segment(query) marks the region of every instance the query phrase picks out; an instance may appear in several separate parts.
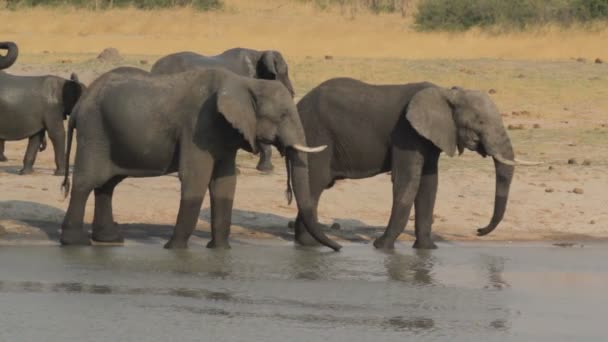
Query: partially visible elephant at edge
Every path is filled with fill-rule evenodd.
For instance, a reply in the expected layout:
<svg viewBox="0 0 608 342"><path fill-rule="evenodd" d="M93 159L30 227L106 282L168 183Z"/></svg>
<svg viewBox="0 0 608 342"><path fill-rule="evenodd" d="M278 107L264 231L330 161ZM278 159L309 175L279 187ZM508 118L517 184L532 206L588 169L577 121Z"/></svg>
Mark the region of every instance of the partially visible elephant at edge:
<svg viewBox="0 0 608 342"><path fill-rule="evenodd" d="M181 183L181 201L174 231L165 248L186 248L188 240L195 228L205 193L208 187L211 200L211 220L212 238L206 247L215 248L229 248L228 240L236 182L235 163L237 150L241 148L256 154L259 141L274 145L286 155L288 196L293 190L302 219L310 233L319 242L338 251L341 246L324 235L318 222L314 223L308 183L308 153L321 151L323 147L315 148L307 147L304 132L294 103L288 90L277 82L243 77L222 69L201 69L172 75L154 75L132 68L120 68L119 72L107 72L92 83L70 117L66 161L69 160L74 126L77 130L77 147L70 201L62 226L61 241L63 245L90 245L89 235L82 229L86 203L90 193L94 190L95 200L92 240L100 242L123 242L122 237L112 215L112 196L115 187L126 177L152 177L177 172ZM70 186L67 168L63 185L67 196Z"/></svg>
<svg viewBox="0 0 608 342"><path fill-rule="evenodd" d="M46 131L52 143L55 154L56 175L63 175L65 167L65 131L63 122L70 113L84 90L84 85L79 82L76 74L72 74L70 80L54 76L16 76L0 71L0 161L7 161L4 151L5 141L19 140L29 138L28 144L20 174L29 174L33 172L33 165L39 150L43 151L46 145L45 135ZM9 53L4 57L0 57L0 68L12 65L17 57L17 46L13 43L0 43L0 48L7 48Z"/></svg>
<svg viewBox="0 0 608 342"><path fill-rule="evenodd" d="M219 55L211 56L205 56L192 52L181 52L168 55L158 60L151 68L151 72L155 74L166 74L187 71L197 67L217 67L227 69L239 75L260 79L273 80L278 80L287 88L293 97L295 94L289 75L287 63L280 52L271 50L261 51L243 48L234 48L225 51ZM273 169L271 158L272 153L271 146L263 144L260 147L260 158L256 168L260 171L268 172Z"/></svg>
<svg viewBox="0 0 608 342"><path fill-rule="evenodd" d="M392 249L397 238L403 231L409 218L411 207L415 204L415 248L430 249L437 247L430 236L438 182L438 160L441 152L453 157L457 151L461 154L465 148L475 151L484 157L493 156L496 174L496 189L493 216L488 226L478 230L478 235L486 235L495 229L504 216L515 163L513 148L499 112L489 96L481 92L456 88L442 88L430 83L415 83L399 85L373 85L349 78L338 78L326 81L310 91L297 105L308 143L314 145L328 145L326 150L309 156L311 194L316 222L318 201L324 189L331 188L336 181L342 179L361 179L390 171L393 185L393 201L390 218L385 233L373 242L376 248ZM298 214L295 225L296 242L307 245L315 243L306 231L304 222Z"/></svg>

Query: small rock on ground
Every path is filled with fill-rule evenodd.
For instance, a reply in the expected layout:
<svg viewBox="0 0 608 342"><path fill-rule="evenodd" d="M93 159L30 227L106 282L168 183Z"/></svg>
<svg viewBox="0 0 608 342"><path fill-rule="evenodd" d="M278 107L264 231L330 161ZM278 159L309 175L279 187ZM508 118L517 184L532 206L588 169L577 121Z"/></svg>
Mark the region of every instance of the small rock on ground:
<svg viewBox="0 0 608 342"><path fill-rule="evenodd" d="M123 58L120 54L118 50L115 48L106 48L97 56L97 60L99 61L106 62L118 62L123 60Z"/></svg>

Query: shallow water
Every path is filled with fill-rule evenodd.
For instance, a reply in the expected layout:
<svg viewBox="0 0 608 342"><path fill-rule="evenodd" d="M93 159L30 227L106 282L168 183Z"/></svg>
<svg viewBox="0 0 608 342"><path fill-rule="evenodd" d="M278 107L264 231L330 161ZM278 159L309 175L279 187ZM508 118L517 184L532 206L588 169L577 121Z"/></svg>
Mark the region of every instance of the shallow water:
<svg viewBox="0 0 608 342"><path fill-rule="evenodd" d="M376 251L369 245L348 245L340 253L283 246L237 245L228 251L213 251L198 247L178 252L164 250L158 246L69 248L49 247L0 247L0 341L210 341L402 341L407 338L425 341L605 341L608 309L608 249L606 245L562 248L546 244L481 245L469 244L442 245L439 250L418 252L402 244L394 254Z"/></svg>

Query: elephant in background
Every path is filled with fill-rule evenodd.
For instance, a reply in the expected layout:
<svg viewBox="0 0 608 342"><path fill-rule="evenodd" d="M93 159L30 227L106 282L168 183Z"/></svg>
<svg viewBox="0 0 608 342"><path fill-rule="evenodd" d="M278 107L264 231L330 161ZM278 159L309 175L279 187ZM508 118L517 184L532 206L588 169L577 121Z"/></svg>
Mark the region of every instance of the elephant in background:
<svg viewBox="0 0 608 342"><path fill-rule="evenodd" d="M207 248L229 248L228 240L236 182L235 167L236 154L239 147L256 154L259 142L275 145L286 156L288 190L294 192L301 218L316 241L337 250L341 247L324 235L318 222L314 222L308 182L308 153L321 151L324 147L314 148L307 147L305 135L290 92L278 82L242 77L223 69L199 69L171 75L154 75L132 68L122 68L118 71L106 73L93 82L77 105L69 121L66 163L69 159L73 134L73 128L77 127L77 147L70 201L62 226L61 241L63 245L90 245L89 235L82 229L85 206L90 193L94 190L95 200L92 240L100 242L123 242L122 237L112 215L112 196L115 188L125 177L152 177L177 172L181 183L181 200L174 233L165 248L186 248L188 240L195 228L205 193L208 187L211 200L211 218L212 238ZM67 168L63 185L67 196L70 186Z"/></svg>
<svg viewBox="0 0 608 342"><path fill-rule="evenodd" d="M482 157L491 156L494 161L496 176L496 190L493 216L488 226L478 230L478 235L486 235L495 229L504 216L515 163L513 148L499 112L489 96L481 92L457 88L445 89L430 83L415 83L399 85L373 85L349 78L337 78L326 81L310 91L297 105L308 143L315 145L328 145L327 150L309 157L310 181L315 220L317 216L316 208L323 190L331 188L336 181L342 179L361 179L390 171L393 185L393 201L390 218L386 231L373 243L376 248L392 249L397 238L405 228L413 204L415 204L415 248L428 249L437 248L431 237L431 227L438 183L438 161L441 152L453 157L457 151L461 154L465 148L479 153ZM305 229L305 224L298 213L295 224L296 241L305 246L314 243Z"/></svg>
<svg viewBox="0 0 608 342"><path fill-rule="evenodd" d="M47 132L55 152L56 175L62 175L65 170L65 131L63 122L72 110L85 88L83 84L79 82L76 74L72 74L69 80L54 76L16 76L0 71L0 161L7 161L4 151L5 141L19 140L29 138L28 144L20 174L29 174L33 172L33 167L38 151L42 151L46 147L45 132ZM4 67L12 65L17 57L17 46L13 43L0 43L0 47L9 49L6 57L0 57L0 66Z"/></svg>
<svg viewBox="0 0 608 342"><path fill-rule="evenodd" d="M210 68L214 67L227 69L239 75L258 79L277 80L281 82L287 89L293 98L295 94L289 75L287 63L280 52L271 50L261 51L251 49L239 48L234 48L225 51L219 55L211 56L205 56L192 52L181 52L168 55L160 59L152 66L151 71L154 74L167 74L191 70L197 67L201 67ZM260 147L260 158L256 168L260 171L268 172L273 169L271 158L272 151L270 145L262 144Z"/></svg>

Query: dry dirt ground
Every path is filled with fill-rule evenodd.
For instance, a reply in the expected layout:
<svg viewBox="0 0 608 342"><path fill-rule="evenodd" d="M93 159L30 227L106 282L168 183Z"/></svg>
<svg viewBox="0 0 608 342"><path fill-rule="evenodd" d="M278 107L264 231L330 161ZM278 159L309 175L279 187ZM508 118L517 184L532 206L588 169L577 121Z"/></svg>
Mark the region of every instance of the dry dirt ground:
<svg viewBox="0 0 608 342"><path fill-rule="evenodd" d="M523 61L496 59L452 60L420 60L299 57L288 57L299 97L326 78L349 75L369 81L386 83L428 80L446 86L457 85L489 91L503 113L505 125L511 125L510 134L518 156L530 160L543 161L543 166L517 167L506 217L497 230L488 237L475 237L475 229L489 222L493 206L494 178L492 161L468 152L457 158L441 157L440 184L433 230L437 240L451 241L464 240L488 241L604 239L608 237L608 66L587 60ZM38 155L34 175L18 176L27 141L7 142L6 156L11 160L0 164L0 244L56 244L59 230L68 202L62 198L60 189L61 178L53 176L53 146ZM288 206L284 195L286 179L283 163L275 152L275 172L264 175L255 170L257 157L243 152L238 157L240 172L233 214L232 240L245 243L253 238L291 242L293 233L286 225L296 214L295 205ZM339 222L342 230L328 230L329 235L345 242L367 243L381 234L389 218L391 203L391 184L389 175L381 175L370 179L340 181L323 195L319 210L323 223ZM114 214L128 238L127 244L158 243L166 240L175 221L179 202L179 183L174 174L162 177L143 179L127 179L117 188L114 198ZM51 52L38 55L25 55L8 71L14 74L29 75L52 73L66 77L74 70L87 85L99 74L118 65L133 65L148 69L158 56L131 55L120 61L111 63L95 60L95 54L55 55ZM209 211L206 197L192 244L202 245L209 239ZM400 239L412 241L414 223L410 221ZM89 198L85 222L91 223L94 199Z"/></svg>

